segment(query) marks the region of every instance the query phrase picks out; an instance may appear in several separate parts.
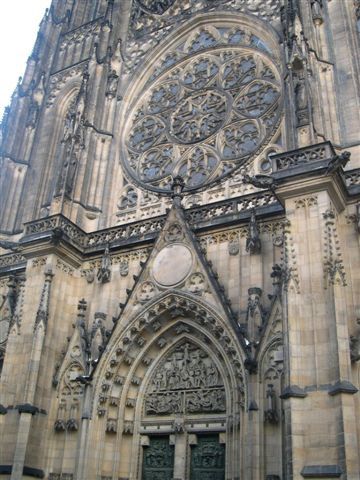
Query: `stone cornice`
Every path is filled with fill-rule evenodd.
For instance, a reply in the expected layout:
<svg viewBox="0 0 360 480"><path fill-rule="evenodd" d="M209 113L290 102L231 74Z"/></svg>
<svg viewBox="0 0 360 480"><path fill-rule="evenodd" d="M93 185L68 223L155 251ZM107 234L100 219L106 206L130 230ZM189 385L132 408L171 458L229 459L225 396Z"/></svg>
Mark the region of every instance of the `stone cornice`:
<svg viewBox="0 0 360 480"><path fill-rule="evenodd" d="M256 208L257 218L266 219L284 214L285 199L323 190L327 190L339 212L348 204L360 198L360 168L344 172L341 156L337 156L330 142L324 142L319 144L272 156L273 168L273 177L276 183L276 191L264 190L234 198L186 209L185 214L190 226L195 233L201 233L240 224L247 224L252 209ZM16 268L24 268L27 258L54 252L58 253L76 267L85 260L102 252L105 245L109 243L112 253L118 249L135 247L153 242L163 227L165 219L164 215L88 233L62 215L55 215L25 223L24 236L19 240L19 253L0 256L0 272L5 273Z"/></svg>

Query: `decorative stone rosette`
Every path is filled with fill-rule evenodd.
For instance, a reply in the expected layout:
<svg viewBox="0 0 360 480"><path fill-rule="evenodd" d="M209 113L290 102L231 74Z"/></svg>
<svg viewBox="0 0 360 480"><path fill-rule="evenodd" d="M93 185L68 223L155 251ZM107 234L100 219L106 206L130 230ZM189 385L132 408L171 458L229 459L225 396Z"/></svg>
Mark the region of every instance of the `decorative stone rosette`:
<svg viewBox="0 0 360 480"><path fill-rule="evenodd" d="M213 183L246 163L259 153L275 132L281 112L281 83L279 74L269 55L263 50L254 48L254 45L231 45L244 33L239 30L228 35L228 46L217 46L213 36L204 30L188 47L186 56L176 61L153 81L129 112L129 120L125 135L126 152L125 164L130 175L143 187L162 192L169 191L173 177L179 175L184 178L187 191Z"/></svg>

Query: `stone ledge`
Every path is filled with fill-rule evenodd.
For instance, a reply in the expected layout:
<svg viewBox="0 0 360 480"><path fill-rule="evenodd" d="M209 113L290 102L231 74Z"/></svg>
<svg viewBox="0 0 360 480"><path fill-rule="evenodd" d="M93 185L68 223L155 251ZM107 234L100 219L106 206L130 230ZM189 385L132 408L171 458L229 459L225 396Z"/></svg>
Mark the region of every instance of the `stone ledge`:
<svg viewBox="0 0 360 480"><path fill-rule="evenodd" d="M343 474L341 467L338 465L312 465L310 466L306 466L302 469L301 474L305 478L338 478Z"/></svg>
<svg viewBox="0 0 360 480"><path fill-rule="evenodd" d="M5 415L7 412L7 408L1 404L0 405L0 415Z"/></svg>
<svg viewBox="0 0 360 480"><path fill-rule="evenodd" d="M333 396L342 393L350 394L354 394L358 392L358 389L350 382L346 380L342 380L344 381L339 381L334 384L329 390L329 395Z"/></svg>
<svg viewBox="0 0 360 480"><path fill-rule="evenodd" d="M285 388L280 396L281 399L296 398L304 398L308 395L307 394L304 389L303 389L296 385L292 385Z"/></svg>
<svg viewBox="0 0 360 480"><path fill-rule="evenodd" d="M24 466L23 469L23 475L25 476L29 476L37 478L44 478L45 476L44 471L40 469ZM0 475L11 475L12 471L12 465L0 465Z"/></svg>
<svg viewBox="0 0 360 480"><path fill-rule="evenodd" d="M16 408L19 412L20 413L29 413L32 415L39 413L39 408L28 403L24 403L26 404L20 404L16 406Z"/></svg>

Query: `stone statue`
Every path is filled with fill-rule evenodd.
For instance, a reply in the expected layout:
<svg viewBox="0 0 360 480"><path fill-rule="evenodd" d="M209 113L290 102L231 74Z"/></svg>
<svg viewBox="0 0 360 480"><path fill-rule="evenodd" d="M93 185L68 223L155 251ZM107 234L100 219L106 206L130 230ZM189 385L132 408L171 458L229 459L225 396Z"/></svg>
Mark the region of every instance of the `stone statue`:
<svg viewBox="0 0 360 480"><path fill-rule="evenodd" d="M253 254L257 254L261 252L261 241L260 239L258 226L256 220L255 213L255 209L253 209L251 213L251 216L249 226L248 234L246 242L246 251L250 253L251 255Z"/></svg>
<svg viewBox="0 0 360 480"><path fill-rule="evenodd" d="M119 76L116 74L115 70L112 70L108 76L106 94L107 97L113 98L116 96L118 83Z"/></svg>
<svg viewBox="0 0 360 480"><path fill-rule="evenodd" d="M100 283L106 283L110 281L111 275L111 259L109 251L109 245L107 245L104 252L101 263L101 267L99 269L97 273L97 277Z"/></svg>
<svg viewBox="0 0 360 480"><path fill-rule="evenodd" d="M278 423L279 419L277 410L276 401L276 393L274 389L274 385L273 384L269 384L266 392L267 408L264 413L264 417L265 421L266 422L274 424Z"/></svg>
<svg viewBox="0 0 360 480"><path fill-rule="evenodd" d="M322 6L322 0L311 0L311 5L312 17L313 21L316 25L320 25L323 23Z"/></svg>

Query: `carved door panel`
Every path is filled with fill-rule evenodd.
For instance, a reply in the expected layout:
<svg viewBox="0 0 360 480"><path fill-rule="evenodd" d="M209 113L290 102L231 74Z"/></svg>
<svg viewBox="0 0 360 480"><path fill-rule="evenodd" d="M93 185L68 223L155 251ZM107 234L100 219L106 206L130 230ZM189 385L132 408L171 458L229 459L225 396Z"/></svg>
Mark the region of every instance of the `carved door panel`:
<svg viewBox="0 0 360 480"><path fill-rule="evenodd" d="M219 439L218 435L198 435L198 444L191 447L191 457L190 480L225 480L225 446L219 443Z"/></svg>
<svg viewBox="0 0 360 480"><path fill-rule="evenodd" d="M143 454L143 469L142 480L172 480L173 476L174 462L174 447L169 444L169 436L157 436L155 437L150 437L150 444L148 447L144 447Z"/></svg>

